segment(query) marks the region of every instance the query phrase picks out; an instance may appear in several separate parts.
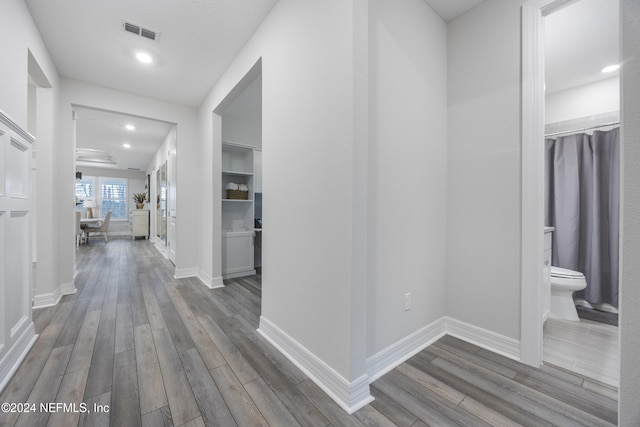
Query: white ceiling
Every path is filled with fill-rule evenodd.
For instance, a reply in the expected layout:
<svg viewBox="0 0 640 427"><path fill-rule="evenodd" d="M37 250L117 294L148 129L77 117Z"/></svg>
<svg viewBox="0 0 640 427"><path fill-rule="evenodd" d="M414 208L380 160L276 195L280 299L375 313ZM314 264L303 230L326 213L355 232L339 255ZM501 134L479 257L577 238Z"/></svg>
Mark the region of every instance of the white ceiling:
<svg viewBox="0 0 640 427"><path fill-rule="evenodd" d="M552 13L545 18L545 67L546 93L550 94L616 76L620 73L603 74L601 70L606 66L619 63L620 59L619 48L619 0L581 0Z"/></svg>
<svg viewBox="0 0 640 427"><path fill-rule="evenodd" d="M60 74L64 76L151 97L193 106L199 105L275 4L277 0L62 0L52 1L25 0L29 9ZM159 33L158 41L152 41L122 30L122 21L131 22ZM141 65L133 56L139 49L149 52L154 59L153 65Z"/></svg>
<svg viewBox="0 0 640 427"><path fill-rule="evenodd" d="M82 153L82 149L99 150L111 155L116 160L116 165L87 164L78 162L78 166L113 167L120 169L140 170L144 171L174 124L112 112L83 107L75 107L76 115L76 139L78 150ZM129 124L135 126L135 130L128 130L124 127ZM123 143L128 143L132 146L128 148L123 147Z"/></svg>
<svg viewBox="0 0 640 427"><path fill-rule="evenodd" d="M486 0L425 0L430 6L444 21L448 22L476 6Z"/></svg>
<svg viewBox="0 0 640 427"><path fill-rule="evenodd" d="M54 1L26 0L25 1L61 76L181 104L198 107L273 7L278 0L58 0ZM167 124L151 120L129 118L125 115L80 109L77 120L77 147L100 149L115 154L118 169L136 168L144 170L167 133ZM122 26L124 20L160 33L156 42L124 31ZM154 62L148 65L140 64L133 55L140 49L152 54ZM127 121L137 121L141 126L133 133L124 133L121 124ZM121 145L126 137L133 147L126 153Z"/></svg>
<svg viewBox="0 0 640 427"><path fill-rule="evenodd" d="M62 76L181 104L198 106L277 2L273 0L127 0L92 1L82 0L25 0L59 72ZM582 0L546 17L546 76L547 94L612 76L599 73L602 67L618 60L618 0ZM110 113L87 109L80 112L77 123L77 147L97 148L114 153L120 169L134 168L144 169L151 160L151 156L163 140L170 127L166 123L148 120L133 134L116 131L127 119L126 114ZM485 0L425 0L447 23ZM124 20L158 32L158 41L152 41L126 32L121 28ZM140 48L150 52L155 61L149 65L139 64L132 55ZM134 147L125 153L121 145L126 136Z"/></svg>

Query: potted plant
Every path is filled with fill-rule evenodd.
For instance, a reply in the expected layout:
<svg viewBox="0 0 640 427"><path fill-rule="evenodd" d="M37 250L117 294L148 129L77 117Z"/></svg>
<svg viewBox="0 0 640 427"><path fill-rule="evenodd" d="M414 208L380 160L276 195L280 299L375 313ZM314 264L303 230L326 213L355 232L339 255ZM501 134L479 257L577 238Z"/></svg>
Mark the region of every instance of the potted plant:
<svg viewBox="0 0 640 427"><path fill-rule="evenodd" d="M133 198L133 199L136 203L136 205L137 209L141 209L144 208L144 203L146 200L146 193L134 193Z"/></svg>

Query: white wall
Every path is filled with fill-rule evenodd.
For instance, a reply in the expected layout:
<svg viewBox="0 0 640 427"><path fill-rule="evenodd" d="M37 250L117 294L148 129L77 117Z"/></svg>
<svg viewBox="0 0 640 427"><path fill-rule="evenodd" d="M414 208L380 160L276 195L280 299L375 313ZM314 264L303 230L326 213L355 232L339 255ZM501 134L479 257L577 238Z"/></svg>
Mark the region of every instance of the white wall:
<svg viewBox="0 0 640 427"><path fill-rule="evenodd" d="M228 142L233 142L253 146L258 149L262 149L262 80L259 76L226 108L223 114L222 131L222 140Z"/></svg>
<svg viewBox="0 0 640 427"><path fill-rule="evenodd" d="M59 108L62 119L60 133L61 170L71 171L60 175L59 184L64 188L73 188L73 146L75 126L71 115L72 105L79 105L156 119L176 124L178 137L177 175L177 230L177 253L176 268L185 271L197 271L198 255L197 251L200 232L198 226L198 202L201 193L200 178L198 168L200 154L198 150L197 123L197 112L195 108L167 102L69 79L62 79ZM68 212L67 216L72 217L69 209L73 209L73 193L61 195L58 209L62 212ZM69 253L69 260L74 252L71 248L62 250L64 258ZM69 222L70 229L66 232L73 234L73 222ZM67 260L72 266L73 261ZM60 226L66 227L67 223Z"/></svg>
<svg viewBox="0 0 640 427"><path fill-rule="evenodd" d="M370 57L370 98L369 229L369 276L367 342L367 355L372 356L445 315L446 241L447 217L447 50L445 22L422 0L402 1L402 7L390 0L377 0L370 3ZM404 311L404 294L412 293L412 310Z"/></svg>
<svg viewBox="0 0 640 427"><path fill-rule="evenodd" d="M520 83L520 1L506 0L488 0L448 24L448 115L448 181L447 312L450 317L513 339L520 338L521 210Z"/></svg>
<svg viewBox="0 0 640 427"><path fill-rule="evenodd" d="M28 51L31 51L38 63L53 86L57 87L58 76L54 65L38 32L26 6L22 0L1 0L0 5L2 12L0 16L0 35L4 41L0 50L4 64L11 64L11 66L0 67L0 108L23 128L27 129L28 122L27 115L28 89Z"/></svg>
<svg viewBox="0 0 640 427"><path fill-rule="evenodd" d="M58 94L58 74L23 1L19 0L1 0L0 5L0 31L2 67L0 67L0 109L16 126L3 126L4 134L2 144L10 148L9 137L28 146L27 150L5 151L5 159L16 161L1 167L2 180L12 177L20 195L24 189L38 188L38 192L29 191L26 198L4 197L2 205L3 214L0 229L1 275L0 282L0 391L4 388L36 339L32 315L32 300L40 284L45 287L53 300L52 290L60 284L56 261L55 243L58 235L55 223L57 213L50 210L57 193L55 186L56 163L53 155L47 156L43 154L54 152L56 114L54 107ZM46 84L48 89L29 89L29 71L38 73L34 78L38 84ZM38 228L36 249L32 248L31 232L35 221ZM35 142L17 132L18 128L23 131L32 132L36 138ZM39 259L31 250L43 251L34 270L31 264L33 259ZM31 171L32 154L38 156L35 173ZM13 215L13 210L27 212L27 215ZM33 197L36 193L38 197L37 205ZM36 215L34 208L42 211Z"/></svg>
<svg viewBox="0 0 640 427"><path fill-rule="evenodd" d="M555 123L568 120L577 119L607 113L619 111L620 107L620 78L614 77L587 85L581 86L552 94L546 96L545 103L545 123Z"/></svg>
<svg viewBox="0 0 640 427"><path fill-rule="evenodd" d="M263 230L263 288L262 315L349 382L365 373L364 351L356 350L362 357L356 362L352 361L353 345L351 278L352 211L353 72L352 32L353 28L353 2L340 0L320 2L304 2L281 0L273 10L200 108L202 149L211 152L212 173L205 172L203 178L211 183L211 210L203 209L204 222L208 222L213 237L210 245L204 244L203 253L212 254L212 277L218 276L219 237L219 191L215 191L219 174L220 124L211 113L254 64L262 57L263 115L263 190L270 195L263 204L263 216L269 219ZM201 167L206 171L210 167L207 160Z"/></svg>
<svg viewBox="0 0 640 427"><path fill-rule="evenodd" d="M623 232L622 236L621 291L620 299L621 325L621 377L619 404L619 426L640 426L640 381L640 355L640 267L640 191L640 122L640 50L640 4L635 0L621 0L622 33L622 121L623 172L622 179L623 189L622 216Z"/></svg>
<svg viewBox="0 0 640 427"><path fill-rule="evenodd" d="M49 302L59 298L61 285L72 287L72 280L60 277L57 245L61 235L57 226L60 213L50 208L56 204L59 190L55 183L59 168L56 156L57 126L57 112L55 108L57 103L59 88L57 71L24 2L20 0L3 0L1 4L2 12L0 16L0 40L11 40L11 43L3 43L0 52L4 64L11 64L0 69L0 108L22 127L35 133L36 141L34 145L36 160L35 184L38 199L36 205L39 211L32 220L36 221L36 244L34 257L37 261L34 280L34 296L47 294ZM48 80L50 88L45 89L37 88L30 98L28 94L29 51L36 64L32 64L32 70L38 68L38 80ZM29 119L28 107L38 120ZM35 101L36 105L29 105L29 100Z"/></svg>
<svg viewBox="0 0 640 427"><path fill-rule="evenodd" d="M257 148L261 148L261 123L253 120L226 115L223 116L222 135L223 140L227 142L236 142L242 144L253 146Z"/></svg>

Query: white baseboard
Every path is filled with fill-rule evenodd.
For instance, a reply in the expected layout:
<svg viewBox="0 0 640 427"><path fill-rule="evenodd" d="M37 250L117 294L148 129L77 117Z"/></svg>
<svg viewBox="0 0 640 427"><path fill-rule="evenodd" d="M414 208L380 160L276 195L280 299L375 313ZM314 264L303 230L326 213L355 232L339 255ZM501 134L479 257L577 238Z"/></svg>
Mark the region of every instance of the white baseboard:
<svg viewBox="0 0 640 427"><path fill-rule="evenodd" d="M192 268L179 268L181 269L176 268L174 272L174 278L177 279L185 278L190 277L197 277L198 275L198 270L197 266Z"/></svg>
<svg viewBox="0 0 640 427"><path fill-rule="evenodd" d="M53 292L47 293L38 294L34 295L33 300L32 308L36 309L48 307L56 305L60 300L63 295L68 295L73 294L77 292L74 280L70 283L62 284L57 287Z"/></svg>
<svg viewBox="0 0 640 427"><path fill-rule="evenodd" d="M520 361L520 341L461 321L449 317L445 317L445 326L447 334L455 337L493 352L517 361Z"/></svg>
<svg viewBox="0 0 640 427"><path fill-rule="evenodd" d="M393 369L436 341L446 334L446 325L445 318L443 317L437 320L395 343L383 350L368 358L366 362L367 371L371 383Z"/></svg>
<svg viewBox="0 0 640 427"><path fill-rule="evenodd" d="M255 275L256 275L256 270L254 269L240 269L238 270L234 270L224 273L223 276L224 279L230 279L248 276Z"/></svg>
<svg viewBox="0 0 640 427"><path fill-rule="evenodd" d="M369 391L369 379L367 375L363 375L354 381L350 382L328 365L295 340L261 315L258 332L300 369L350 415L374 400Z"/></svg>
<svg viewBox="0 0 640 427"><path fill-rule="evenodd" d="M53 292L34 295L32 308L35 309L43 308L52 306L57 304L62 296L60 286Z"/></svg>
<svg viewBox="0 0 640 427"><path fill-rule="evenodd" d="M62 284L60 286L60 290L61 288L62 295L69 295L74 294L77 292L77 288L75 286L75 281L71 281L73 282Z"/></svg>
<svg viewBox="0 0 640 427"><path fill-rule="evenodd" d="M221 276L217 277L214 277L203 271L199 270L197 277L202 283L210 289L212 289L224 287L223 279Z"/></svg>
<svg viewBox="0 0 640 427"><path fill-rule="evenodd" d="M493 352L515 360L519 360L520 350L520 341L452 318L444 316L370 357L366 360L367 374L352 382L348 381L307 349L267 319L261 315L258 332L299 368L349 414L354 412L371 402L373 398L369 391L369 384L407 360L445 335L450 335Z"/></svg>
<svg viewBox="0 0 640 427"><path fill-rule="evenodd" d="M10 380L15 373L33 345L38 337L35 333L34 325L32 321L30 323L15 342L11 348L0 362L0 393L2 393Z"/></svg>

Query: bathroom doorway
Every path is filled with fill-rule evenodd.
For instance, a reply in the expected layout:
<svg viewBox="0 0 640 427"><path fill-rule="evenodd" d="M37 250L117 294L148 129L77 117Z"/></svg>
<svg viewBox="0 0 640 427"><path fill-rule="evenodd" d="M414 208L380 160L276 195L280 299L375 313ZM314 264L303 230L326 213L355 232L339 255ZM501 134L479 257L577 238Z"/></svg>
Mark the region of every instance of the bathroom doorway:
<svg viewBox="0 0 640 427"><path fill-rule="evenodd" d="M587 290L574 292L579 321L565 319L553 312L543 325L543 363L556 365L614 387L619 386L619 352L617 323L618 254L619 168L619 154L617 136L620 118L619 75L614 66L619 64L619 6L617 0L579 0L553 10L544 16L545 110L545 226L553 226L552 265L580 272L586 276ZM583 181L597 182L592 176L583 175L576 186L565 185L570 162L598 165L602 150L610 154L604 163L613 165L609 180L601 186L602 192L611 193L610 202L600 210L597 201L584 206ZM613 226L596 228L604 219L587 228L583 218L586 212L594 212L596 216L604 215ZM567 200L580 200L578 208L572 212ZM581 148L586 148L580 156L570 156ZM592 249L596 256L593 264L588 254ZM591 239L595 241L591 247L583 243ZM577 216L582 222L573 221ZM597 187L590 193L598 193Z"/></svg>
<svg viewBox="0 0 640 427"><path fill-rule="evenodd" d="M537 367L543 363L543 296L544 236L542 232L544 228L544 150L543 145L545 130L544 31L544 17L567 6L574 4L576 0L529 0L522 5L522 81L521 85L522 95L521 121L522 161L522 240L521 263L522 267L521 286L521 321L520 360L524 363ZM620 25L616 20L615 25Z"/></svg>

